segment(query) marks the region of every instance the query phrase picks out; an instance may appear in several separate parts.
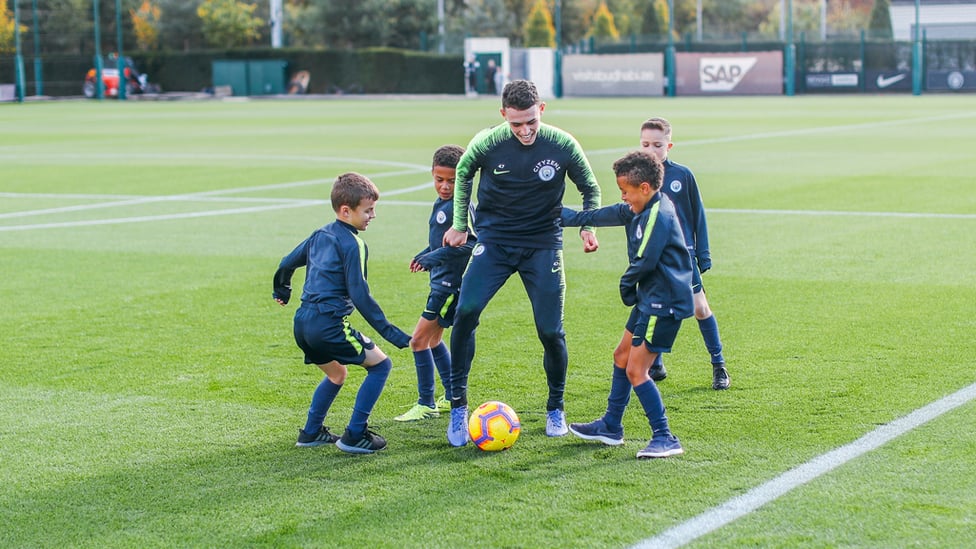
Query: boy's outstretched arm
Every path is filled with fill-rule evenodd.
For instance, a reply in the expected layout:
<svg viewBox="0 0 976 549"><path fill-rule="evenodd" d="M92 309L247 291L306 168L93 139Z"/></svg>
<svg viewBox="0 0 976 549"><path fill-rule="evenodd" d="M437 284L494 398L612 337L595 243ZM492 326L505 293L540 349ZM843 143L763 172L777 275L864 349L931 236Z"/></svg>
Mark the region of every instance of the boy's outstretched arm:
<svg viewBox="0 0 976 549"><path fill-rule="evenodd" d="M301 243L291 252L282 259L276 272L273 279L273 299L283 306L289 302L291 295L291 282L294 271L298 268L305 266L307 263L307 248L308 238Z"/></svg>

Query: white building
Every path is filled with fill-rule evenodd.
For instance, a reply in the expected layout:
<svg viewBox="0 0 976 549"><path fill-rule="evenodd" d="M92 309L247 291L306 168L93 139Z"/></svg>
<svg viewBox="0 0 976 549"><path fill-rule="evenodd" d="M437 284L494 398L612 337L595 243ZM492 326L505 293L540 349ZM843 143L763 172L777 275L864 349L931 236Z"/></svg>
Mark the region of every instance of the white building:
<svg viewBox="0 0 976 549"><path fill-rule="evenodd" d="M969 40L976 39L976 0L919 0L919 23L927 40ZM916 19L916 0L890 0L890 16L892 24L893 36L896 41L913 41Z"/></svg>

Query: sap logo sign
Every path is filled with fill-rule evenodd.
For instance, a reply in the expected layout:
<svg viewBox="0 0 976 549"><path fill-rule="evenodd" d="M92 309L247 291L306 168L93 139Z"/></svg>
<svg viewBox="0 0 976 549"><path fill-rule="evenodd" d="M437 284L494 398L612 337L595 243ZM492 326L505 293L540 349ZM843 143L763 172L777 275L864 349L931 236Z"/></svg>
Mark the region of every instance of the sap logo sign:
<svg viewBox="0 0 976 549"><path fill-rule="evenodd" d="M726 92L734 90L746 75L757 63L758 57L701 57L699 64L699 74L701 91L714 92Z"/></svg>

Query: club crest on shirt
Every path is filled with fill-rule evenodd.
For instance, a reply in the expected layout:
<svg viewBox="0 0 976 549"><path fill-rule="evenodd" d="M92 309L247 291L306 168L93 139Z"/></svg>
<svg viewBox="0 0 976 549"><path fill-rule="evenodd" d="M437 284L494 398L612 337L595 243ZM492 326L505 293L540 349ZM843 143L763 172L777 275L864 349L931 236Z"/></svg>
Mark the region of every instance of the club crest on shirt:
<svg viewBox="0 0 976 549"><path fill-rule="evenodd" d="M682 184L680 180L673 180L669 185L671 191L676 193L681 191L682 187Z"/></svg>
<svg viewBox="0 0 976 549"><path fill-rule="evenodd" d="M635 238L639 240L642 239L643 234L642 227L641 225L637 225L635 232Z"/></svg>
<svg viewBox="0 0 976 549"><path fill-rule="evenodd" d="M533 171L538 174L539 178L543 181L551 181L556 175L560 167L558 163L554 160L544 160L536 164Z"/></svg>
<svg viewBox="0 0 976 549"><path fill-rule="evenodd" d="M447 217L446 213L442 210L436 213L436 223L439 224L444 224L447 219Z"/></svg>

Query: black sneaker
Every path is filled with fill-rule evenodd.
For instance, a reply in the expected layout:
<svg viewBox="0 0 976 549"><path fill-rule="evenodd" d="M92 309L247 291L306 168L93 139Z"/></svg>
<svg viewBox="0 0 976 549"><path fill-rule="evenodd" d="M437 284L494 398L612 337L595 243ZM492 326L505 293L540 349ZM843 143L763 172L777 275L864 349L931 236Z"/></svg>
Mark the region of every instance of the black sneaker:
<svg viewBox="0 0 976 549"><path fill-rule="evenodd" d="M366 454L370 454L385 448L387 444L386 440L376 433L368 429L358 438L353 437L347 427L341 438L336 442L336 446L341 450L349 453Z"/></svg>
<svg viewBox="0 0 976 549"><path fill-rule="evenodd" d="M300 428L298 438L296 444L297 447L311 447L334 443L340 438L338 435L332 434L328 428L323 425L317 434L309 434Z"/></svg>
<svg viewBox="0 0 976 549"><path fill-rule="evenodd" d="M724 390L730 388L730 377L725 367L725 362L721 363L717 363L713 364L713 383L712 388L715 390Z"/></svg>
<svg viewBox="0 0 976 549"><path fill-rule="evenodd" d="M649 373L652 380L656 382L663 381L667 377L667 373L665 368L663 364L657 365L656 364L651 366Z"/></svg>

